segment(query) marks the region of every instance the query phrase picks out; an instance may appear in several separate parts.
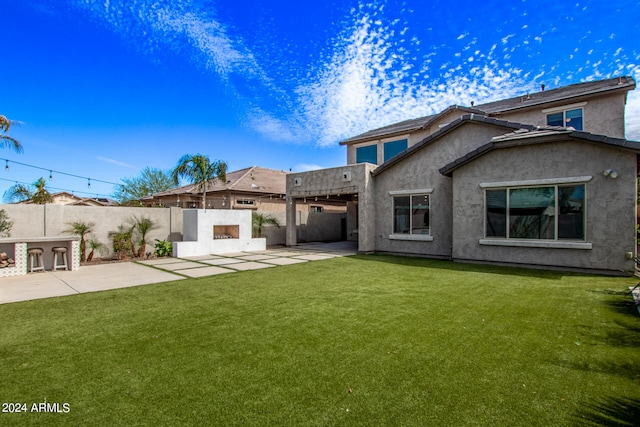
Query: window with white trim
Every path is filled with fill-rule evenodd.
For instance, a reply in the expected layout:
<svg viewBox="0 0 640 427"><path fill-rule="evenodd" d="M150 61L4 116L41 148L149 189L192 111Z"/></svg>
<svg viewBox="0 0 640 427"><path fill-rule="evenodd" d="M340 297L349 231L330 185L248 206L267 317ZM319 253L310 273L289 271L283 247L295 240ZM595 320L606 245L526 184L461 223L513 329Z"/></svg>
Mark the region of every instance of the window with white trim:
<svg viewBox="0 0 640 427"><path fill-rule="evenodd" d="M312 205L311 207L310 205L310 212L317 213L322 213L324 211L323 206L316 206Z"/></svg>
<svg viewBox="0 0 640 427"><path fill-rule="evenodd" d="M567 110L551 113L546 115L547 121L547 125L551 126L572 127L577 130L583 130L583 110L584 109L580 108L573 109Z"/></svg>
<svg viewBox="0 0 640 427"><path fill-rule="evenodd" d="M413 195L399 195L393 196L393 234L399 234L422 235L430 235L430 194L415 194Z"/></svg>
<svg viewBox="0 0 640 427"><path fill-rule="evenodd" d="M585 241L585 183L577 184L561 184L540 186L495 188L485 189L485 237L514 239L549 240L562 240Z"/></svg>

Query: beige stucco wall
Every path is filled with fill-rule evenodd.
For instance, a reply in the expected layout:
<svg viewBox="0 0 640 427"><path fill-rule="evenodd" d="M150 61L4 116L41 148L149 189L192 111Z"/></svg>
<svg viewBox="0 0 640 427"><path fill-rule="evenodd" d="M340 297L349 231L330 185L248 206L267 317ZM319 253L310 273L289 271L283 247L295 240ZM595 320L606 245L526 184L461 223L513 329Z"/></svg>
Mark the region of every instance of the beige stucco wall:
<svg viewBox="0 0 640 427"><path fill-rule="evenodd" d="M300 173L287 174L287 220L290 225L298 221L296 217L298 210L296 206L298 202L317 197L321 198L327 195L336 197L348 195L354 200L347 205L353 213L354 203L358 205L358 216L356 225L354 215L347 211L347 229L349 233L357 229L357 237L359 250L364 252L373 251L373 234L375 225L374 216L373 185L370 172L377 167L367 163L362 163L341 167L324 169ZM297 230L293 227L287 227L287 245L295 245L298 239Z"/></svg>
<svg viewBox="0 0 640 427"><path fill-rule="evenodd" d="M624 112L625 108L625 94L611 94L603 96L589 98L583 108L583 131L596 134L619 138L624 138L625 132ZM546 126L546 114L541 111L545 109L582 102L583 100L565 101L558 103L552 103L530 108L500 114L494 117L499 119L538 126Z"/></svg>
<svg viewBox="0 0 640 427"><path fill-rule="evenodd" d="M147 241L153 245L155 239L166 240L182 240L182 217L181 210L177 208L146 208L75 206L51 204L41 205L6 204L0 205L0 209L5 210L14 224L11 233L11 237L37 237L66 235L65 231L70 227L69 223L76 221L94 224L92 236L98 241L104 244L109 251L111 250L111 240L109 233L118 230L118 226L124 224L134 216L139 217L148 217L159 227L147 234Z"/></svg>
<svg viewBox="0 0 640 427"><path fill-rule="evenodd" d="M538 126L546 126L546 113L541 112L546 109L565 106L586 101L586 105L582 106L583 110L583 131L596 134L619 138L625 138L625 115L626 93L618 93L573 100L549 103L529 108L524 108L508 112L491 115L498 119ZM384 142L408 138L408 147L412 146L431 134L439 130L441 126L460 118L464 113L460 111L453 110L431 123L427 128L402 135L395 136L390 138L384 137L356 144L347 144L347 164L354 164L356 160L356 148L369 145L378 145L378 165L383 163Z"/></svg>
<svg viewBox="0 0 640 427"><path fill-rule="evenodd" d="M3 204L0 208L5 210L14 224L11 231L11 237L36 237L66 235L64 231L69 227L68 223L75 221L91 222L95 223L93 236L110 250L102 256L109 256L112 246L109 232L117 231L119 225L123 224L134 215L138 217L146 216L151 218L159 228L150 232L146 239L153 245L156 239L174 241L181 241L183 237L183 216L181 208L99 207L49 205ZM298 232L304 241L329 240L340 240L340 219L346 216L345 212L335 212L309 213L311 212L297 212L296 220ZM286 216L283 211L260 211L265 215L275 217L282 227L268 226L263 231L269 245L285 244Z"/></svg>
<svg viewBox="0 0 640 427"><path fill-rule="evenodd" d="M453 259L547 266L572 267L583 269L606 270L613 272L633 270L633 261L627 258L627 253L635 253L636 171L636 154L607 146L573 141L564 141L495 150L454 171L453 176ZM484 236L484 193L479 183L530 180L581 176L593 176L586 184L586 242L592 243L592 250L574 249L488 246L481 245L480 241ZM612 168L619 172L617 180L603 176L602 171Z"/></svg>
<svg viewBox="0 0 640 427"><path fill-rule="evenodd" d="M494 136L506 133L505 129L487 125L468 122L421 149L410 156L374 177L375 221L375 251L407 253L437 257L449 258L451 254L452 225L451 216L452 194L451 179L440 174L439 169L459 157L486 143ZM430 198L430 224L433 241L412 241L390 239L393 229L392 208L393 198L388 192L395 191L417 190L419 189L433 189Z"/></svg>

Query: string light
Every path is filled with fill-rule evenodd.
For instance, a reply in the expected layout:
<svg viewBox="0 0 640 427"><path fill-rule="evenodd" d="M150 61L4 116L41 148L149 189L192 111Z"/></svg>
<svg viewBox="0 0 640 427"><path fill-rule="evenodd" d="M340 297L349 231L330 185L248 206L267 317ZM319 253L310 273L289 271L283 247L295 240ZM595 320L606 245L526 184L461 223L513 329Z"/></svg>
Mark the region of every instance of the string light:
<svg viewBox="0 0 640 427"><path fill-rule="evenodd" d="M75 193L88 195L89 196L93 196L107 198L111 197L110 195L98 193L93 193L78 191L62 188L55 187L51 187L47 186L47 190L52 190L66 192L75 195ZM0 177L0 181L11 182L14 186L19 184L27 186L32 186L32 183L23 182L1 178Z"/></svg>
<svg viewBox="0 0 640 427"><path fill-rule="evenodd" d="M52 180L53 176L52 177L52 172L50 169L49 180Z"/></svg>
<svg viewBox="0 0 640 427"><path fill-rule="evenodd" d="M88 186L87 184L88 188L91 188L91 181L89 177L88 179Z"/></svg>
<svg viewBox="0 0 640 427"><path fill-rule="evenodd" d="M55 173L76 178L91 180L91 177L82 176L64 172L59 171L55 171L51 169L28 164L10 160L15 164L19 165L49 172L51 178L54 171ZM117 186L123 186L123 183L117 183L96 179L94 177L93 181L106 184ZM5 160L6 163L5 170L9 171L9 159L4 158L0 158L0 160Z"/></svg>

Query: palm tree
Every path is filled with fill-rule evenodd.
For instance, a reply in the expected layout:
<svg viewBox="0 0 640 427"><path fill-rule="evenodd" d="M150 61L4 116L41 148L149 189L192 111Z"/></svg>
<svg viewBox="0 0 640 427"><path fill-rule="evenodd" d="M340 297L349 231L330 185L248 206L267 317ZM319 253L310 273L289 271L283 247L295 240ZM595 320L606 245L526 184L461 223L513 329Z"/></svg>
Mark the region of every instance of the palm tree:
<svg viewBox="0 0 640 427"><path fill-rule="evenodd" d="M276 218L256 212L252 212L252 219L253 237L258 237L258 238L262 237L262 234L264 226L268 225L277 226L279 229L280 225Z"/></svg>
<svg viewBox="0 0 640 427"><path fill-rule="evenodd" d="M138 257L141 258L145 255L147 242L146 237L151 230L159 228L159 226L152 221L149 217L144 217L139 218L134 217L136 231L140 234L140 238L138 252Z"/></svg>
<svg viewBox="0 0 640 427"><path fill-rule="evenodd" d="M92 261L95 251L98 251L98 253L102 253L105 249L106 248L104 244L98 241L95 237L92 237L87 240L87 242L89 245L90 251L88 255L86 260L88 261Z"/></svg>
<svg viewBox="0 0 640 427"><path fill-rule="evenodd" d="M18 153L22 152L22 147L20 143L15 139L6 134L14 122L13 122L4 116L0 114L0 148L4 148L9 147L14 149Z"/></svg>
<svg viewBox="0 0 640 427"><path fill-rule="evenodd" d="M202 192L203 196L203 207L206 211L206 187L209 182L213 182L217 178L226 184L226 170L227 166L226 162L217 160L211 161L208 156L199 154L191 155L187 154L180 158L176 166L171 173L172 178L176 187L179 183L179 178L185 178L197 186L198 190Z"/></svg>
<svg viewBox="0 0 640 427"><path fill-rule="evenodd" d="M87 223L80 221L75 221L70 223L66 223L71 227L63 231L66 233L79 235L81 237L80 244L80 249L81 261L86 261L86 243L85 236L91 233L95 224L91 222Z"/></svg>
<svg viewBox="0 0 640 427"><path fill-rule="evenodd" d="M35 190L30 189L28 186L21 184L17 184L11 187L4 193L3 197L6 202L10 203L23 201L27 201L34 204L42 204L51 203L53 200L53 196L46 188L47 181L41 177L32 184Z"/></svg>

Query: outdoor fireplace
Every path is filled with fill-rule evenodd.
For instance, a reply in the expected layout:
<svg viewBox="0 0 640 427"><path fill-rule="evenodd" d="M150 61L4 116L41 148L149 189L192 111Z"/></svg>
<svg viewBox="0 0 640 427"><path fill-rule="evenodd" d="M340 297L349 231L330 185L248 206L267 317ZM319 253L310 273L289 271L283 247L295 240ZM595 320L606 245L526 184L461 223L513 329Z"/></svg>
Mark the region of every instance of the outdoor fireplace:
<svg viewBox="0 0 640 427"><path fill-rule="evenodd" d="M221 239L239 239L239 225L213 225L213 235L214 240Z"/></svg>

